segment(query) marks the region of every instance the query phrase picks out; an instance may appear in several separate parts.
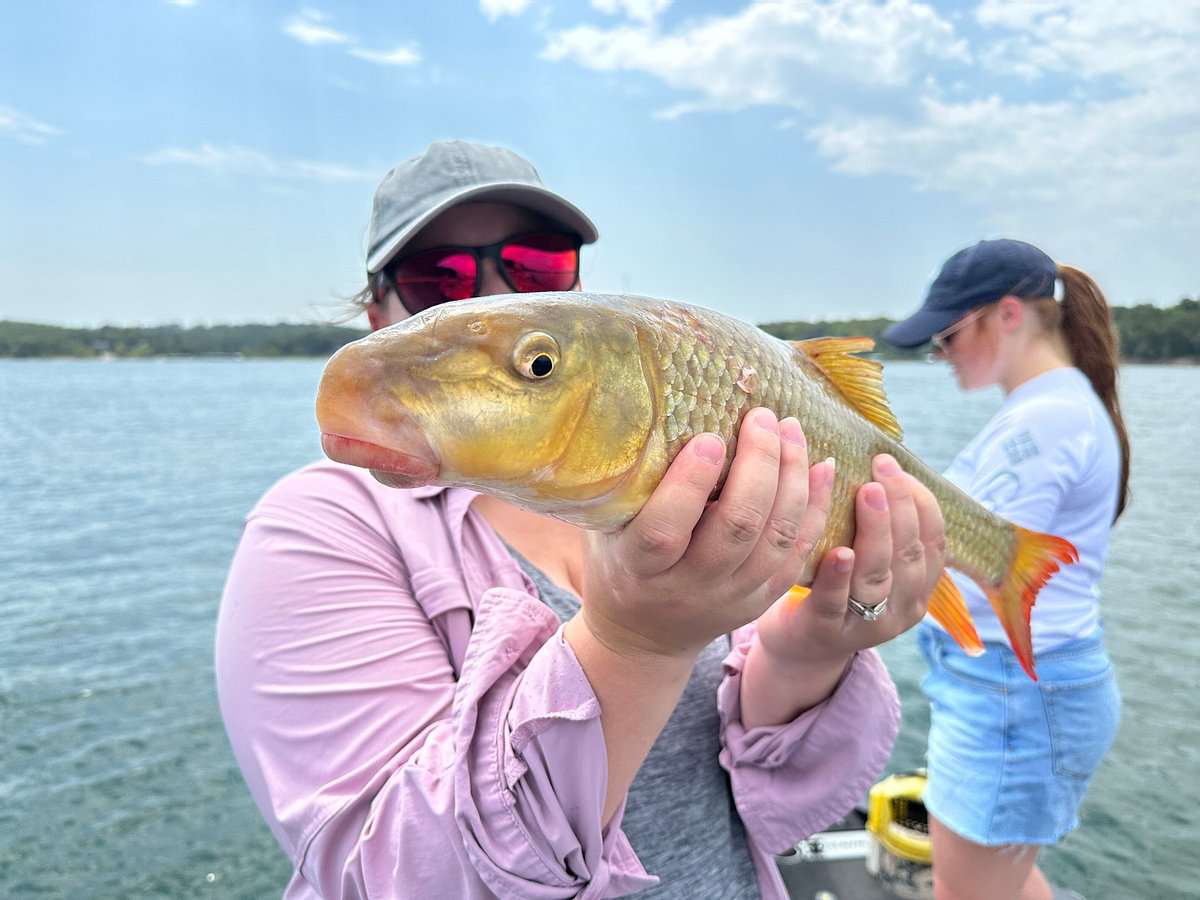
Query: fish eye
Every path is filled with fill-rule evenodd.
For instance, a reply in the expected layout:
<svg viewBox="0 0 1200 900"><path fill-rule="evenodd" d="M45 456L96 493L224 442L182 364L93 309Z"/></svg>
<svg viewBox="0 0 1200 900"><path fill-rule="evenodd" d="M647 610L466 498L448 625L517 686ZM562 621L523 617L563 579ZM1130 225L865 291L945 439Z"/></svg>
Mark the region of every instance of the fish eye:
<svg viewBox="0 0 1200 900"><path fill-rule="evenodd" d="M524 377L531 380L543 380L554 373L560 360L560 352L557 343L550 335L540 332L533 332L522 337L514 350L513 360L516 370Z"/></svg>

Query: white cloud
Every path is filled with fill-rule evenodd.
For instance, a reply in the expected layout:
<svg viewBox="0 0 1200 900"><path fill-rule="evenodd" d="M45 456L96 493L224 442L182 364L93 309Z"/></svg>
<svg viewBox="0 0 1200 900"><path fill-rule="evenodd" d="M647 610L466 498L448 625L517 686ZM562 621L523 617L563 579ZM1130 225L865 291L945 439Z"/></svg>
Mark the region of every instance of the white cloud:
<svg viewBox="0 0 1200 900"><path fill-rule="evenodd" d="M1016 3L984 0L976 13L990 46L980 57L983 74L1016 73L1033 82L1054 81L1054 87L1043 86L1041 100L1030 100L1027 93L1007 97L994 93L949 103L930 90L912 117L842 114L832 116L810 129L817 148L840 171L857 174L902 174L925 189L949 191L998 208L1034 203L1052 215L1073 216L1082 223L1110 219L1110 227L1129 228L1156 222L1194 225L1194 199L1200 192L1200 81L1200 3L1154 0L1132 4L1110 0L1066 0Z"/></svg>
<svg viewBox="0 0 1200 900"><path fill-rule="evenodd" d="M316 10L306 9L298 16L294 17L285 24L284 33L307 45L318 46L325 44L346 44L351 42L351 37L345 33L322 24L329 19L327 15Z"/></svg>
<svg viewBox="0 0 1200 900"><path fill-rule="evenodd" d="M328 24L330 17L321 11L309 8L285 23L284 33L306 45L314 46L331 45L343 47L350 56L375 64L393 66L410 66L419 63L422 57L415 45L400 45L389 51L381 51L363 47L355 36L332 27Z"/></svg>
<svg viewBox="0 0 1200 900"><path fill-rule="evenodd" d="M34 145L44 144L48 139L60 133L59 129L46 123L33 118L10 107L0 106L0 137L10 137L27 144Z"/></svg>
<svg viewBox="0 0 1200 900"><path fill-rule="evenodd" d="M671 4L671 0L591 0L591 5L602 12L616 14L622 11L631 19L646 23L651 23Z"/></svg>
<svg viewBox="0 0 1200 900"><path fill-rule="evenodd" d="M987 31L990 47L987 62L999 69L1021 61L1036 76L1059 74L1084 82L1116 76L1128 85L1175 83L1184 74L1195 75L1200 65L1195 49L1200 33L1200 5L1193 0L1140 0L1136 4L1123 0L1044 0L1038 3L982 0L975 17Z"/></svg>
<svg viewBox="0 0 1200 900"><path fill-rule="evenodd" d="M197 5L197 0L167 0L167 4L179 7L191 7Z"/></svg>
<svg viewBox="0 0 1200 900"><path fill-rule="evenodd" d="M923 190L949 192L988 209L1034 208L1085 229L1105 220L1126 228L1150 221L1194 223L1194 200L1200 189L1200 1L1177 0L984 0L952 21L922 0L780 0L748 4L729 14L686 20L674 27L626 22L609 27L581 26L551 33L543 57L605 72L635 72L651 76L678 94L676 102L652 113L667 120L700 111L734 112L758 106L778 106L784 114L779 127L805 135L836 171L856 176L901 175ZM648 12L656 0L592 0L599 9Z"/></svg>
<svg viewBox="0 0 1200 900"><path fill-rule="evenodd" d="M153 166L180 166L197 168L221 175L264 177L272 179L318 181L373 181L378 172L336 164L302 159L275 159L266 154L235 144L220 146L204 142L199 149L165 148L142 157L143 163Z"/></svg>
<svg viewBox="0 0 1200 900"><path fill-rule="evenodd" d="M761 104L812 108L817 94L829 92L832 85L895 88L909 85L929 59L967 61L966 43L955 36L952 26L930 7L907 0L889 0L883 5L867 0L848 0L835 4L804 0L782 0L772 3L754 3L734 15L688 21L668 35L652 24L604 29L584 25L553 34L542 54L550 60L567 60L598 71L641 71L658 77L668 86L692 93L696 97L666 112L668 117L702 109L733 111Z"/></svg>
<svg viewBox="0 0 1200 900"><path fill-rule="evenodd" d="M354 57L378 64L397 66L408 66L418 64L421 60L421 56L418 51L410 46L400 46L390 51L385 52L379 51L373 51L358 47L351 48L348 52Z"/></svg>
<svg viewBox="0 0 1200 900"><path fill-rule="evenodd" d="M480 9L489 20L494 22L503 15L517 16L521 14L532 4L532 0L480 0Z"/></svg>
<svg viewBox="0 0 1200 900"><path fill-rule="evenodd" d="M959 104L925 100L920 119L914 122L878 117L859 117L819 124L808 132L820 153L830 159L835 170L856 175L898 174L911 178L920 189L944 191L969 197L975 202L1004 209L1027 204L1056 209L1094 223L1104 216L1119 217L1109 227L1142 225L1153 221L1183 225L1194 220L1194 197L1200 194L1200 103L1189 97L1177 97L1174 103L1142 95L1076 106L1070 102L1012 104L996 96ZM1191 129L1178 129L1179 122L1191 119Z"/></svg>

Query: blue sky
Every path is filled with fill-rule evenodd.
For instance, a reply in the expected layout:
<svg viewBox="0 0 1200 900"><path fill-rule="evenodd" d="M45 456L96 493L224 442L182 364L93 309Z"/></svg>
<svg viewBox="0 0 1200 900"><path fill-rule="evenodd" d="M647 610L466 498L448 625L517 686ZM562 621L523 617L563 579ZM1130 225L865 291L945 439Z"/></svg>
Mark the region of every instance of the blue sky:
<svg viewBox="0 0 1200 900"><path fill-rule="evenodd" d="M397 0L385 3L204 0L41 1L0 6L0 317L70 325L305 321L330 313L362 284L364 234L373 187L389 167L439 138L458 137L508 145L530 157L546 182L585 209L602 230L600 243L584 250L585 287L673 298L725 311L754 322L904 315L917 305L935 270L949 253L982 237L1017 236L1094 275L1115 304L1171 304L1200 292L1200 0L984 0L978 2L746 0Z"/></svg>

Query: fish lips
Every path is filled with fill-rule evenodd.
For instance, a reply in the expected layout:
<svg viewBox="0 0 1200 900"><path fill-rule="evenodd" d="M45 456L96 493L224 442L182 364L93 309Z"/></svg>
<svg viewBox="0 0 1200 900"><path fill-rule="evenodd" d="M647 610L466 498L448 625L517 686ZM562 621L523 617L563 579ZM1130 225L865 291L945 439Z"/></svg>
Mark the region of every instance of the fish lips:
<svg viewBox="0 0 1200 900"><path fill-rule="evenodd" d="M435 482L440 473L440 465L428 456L421 456L391 449L369 441L324 431L321 436L322 449L329 458L337 462L369 469L381 483L394 487L409 488L422 486Z"/></svg>

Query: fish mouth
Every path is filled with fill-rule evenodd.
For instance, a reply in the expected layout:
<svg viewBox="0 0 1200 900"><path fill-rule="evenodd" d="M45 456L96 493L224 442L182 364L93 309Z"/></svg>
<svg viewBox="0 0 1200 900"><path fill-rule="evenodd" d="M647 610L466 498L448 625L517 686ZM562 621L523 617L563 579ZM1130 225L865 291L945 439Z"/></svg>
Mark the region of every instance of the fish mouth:
<svg viewBox="0 0 1200 900"><path fill-rule="evenodd" d="M423 486L434 482L440 473L440 466L430 459L391 449L372 442L335 433L323 432L321 436L322 449L329 458L337 462L369 469L378 480L390 486L407 488Z"/></svg>

